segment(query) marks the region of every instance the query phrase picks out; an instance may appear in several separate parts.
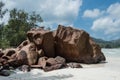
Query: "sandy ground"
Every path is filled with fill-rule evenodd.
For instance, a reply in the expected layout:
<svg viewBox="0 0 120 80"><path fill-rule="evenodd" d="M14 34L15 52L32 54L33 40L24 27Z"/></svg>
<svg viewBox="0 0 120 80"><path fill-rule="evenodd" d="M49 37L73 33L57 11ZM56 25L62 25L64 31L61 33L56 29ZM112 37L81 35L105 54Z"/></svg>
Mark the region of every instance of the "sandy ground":
<svg viewBox="0 0 120 80"><path fill-rule="evenodd" d="M102 50L105 54L107 59L106 63L94 64L89 65L83 64L81 65L85 68L78 68L80 69L73 68L75 69L69 68L68 68L57 70L52 71L48 72L44 72L44 71L38 69L34 69L30 72L24 72L26 73L19 71L16 70L13 74L12 74L8 77L6 77L0 76L0 80L120 80L120 52L119 54L120 49L104 49Z"/></svg>

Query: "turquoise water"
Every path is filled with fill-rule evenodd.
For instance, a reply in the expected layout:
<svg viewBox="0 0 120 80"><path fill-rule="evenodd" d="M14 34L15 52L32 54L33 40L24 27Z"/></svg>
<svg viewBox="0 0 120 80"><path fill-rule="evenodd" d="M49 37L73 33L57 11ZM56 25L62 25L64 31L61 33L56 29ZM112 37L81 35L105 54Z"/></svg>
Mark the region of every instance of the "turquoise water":
<svg viewBox="0 0 120 80"><path fill-rule="evenodd" d="M108 49L103 48L102 51L106 57L120 57L120 48Z"/></svg>

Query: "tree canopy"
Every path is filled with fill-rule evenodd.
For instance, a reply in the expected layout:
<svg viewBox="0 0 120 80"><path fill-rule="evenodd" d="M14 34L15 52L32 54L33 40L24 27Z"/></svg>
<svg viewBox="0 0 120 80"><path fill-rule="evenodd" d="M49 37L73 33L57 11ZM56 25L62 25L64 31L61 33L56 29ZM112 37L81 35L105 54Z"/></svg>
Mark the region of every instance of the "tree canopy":
<svg viewBox="0 0 120 80"><path fill-rule="evenodd" d="M40 26L36 24L43 22L43 20L41 16L35 12L29 13L23 10L19 10L15 8L9 11L7 9L3 10L2 8L4 7L4 3L0 2L0 17L1 21L2 19L7 12L9 12L9 19L7 24L5 26L2 22L0 25L0 48L6 48L11 46L14 47L18 46L22 41L26 39L26 32L32 28L37 27L38 27Z"/></svg>

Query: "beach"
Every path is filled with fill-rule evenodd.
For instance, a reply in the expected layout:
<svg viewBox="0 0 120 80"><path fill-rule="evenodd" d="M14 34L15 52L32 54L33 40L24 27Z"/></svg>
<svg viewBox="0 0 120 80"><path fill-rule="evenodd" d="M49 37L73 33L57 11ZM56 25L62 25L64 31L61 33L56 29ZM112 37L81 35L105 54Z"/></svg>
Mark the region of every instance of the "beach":
<svg viewBox="0 0 120 80"><path fill-rule="evenodd" d="M29 72L24 72L17 70L13 72L10 76L6 77L0 76L0 80L120 80L120 53L119 54L120 48L117 49L102 49L102 51L105 55L106 57L106 61L105 63L93 64L88 65L86 64L80 64L84 67L82 68L68 68L56 70L48 72L44 72L43 70L38 69L34 69Z"/></svg>

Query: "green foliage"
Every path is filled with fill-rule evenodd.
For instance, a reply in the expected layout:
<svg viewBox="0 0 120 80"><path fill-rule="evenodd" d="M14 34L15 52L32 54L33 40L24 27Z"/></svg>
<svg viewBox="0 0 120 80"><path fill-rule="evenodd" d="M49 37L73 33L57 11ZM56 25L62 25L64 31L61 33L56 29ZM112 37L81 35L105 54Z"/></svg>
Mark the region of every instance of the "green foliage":
<svg viewBox="0 0 120 80"><path fill-rule="evenodd" d="M113 47L109 44L107 44L106 43L105 48L111 48Z"/></svg>
<svg viewBox="0 0 120 80"><path fill-rule="evenodd" d="M11 47L10 46L9 41L5 39L1 39L3 40L0 40L0 48L4 48L3 49Z"/></svg>
<svg viewBox="0 0 120 80"><path fill-rule="evenodd" d="M2 10L4 9L3 8L5 4L4 3L0 1L0 18L1 20L7 11L7 9Z"/></svg>
<svg viewBox="0 0 120 80"><path fill-rule="evenodd" d="M22 10L21 10L14 9L10 11L10 18L7 25L5 27L8 29L6 30L8 34L7 33L7 37L10 42L10 46L15 46L19 45L22 41L26 39L26 32L32 28L37 26L35 26L38 22L42 22L42 19L39 14L34 13L30 14L30 15L26 12ZM38 16L39 15L39 18Z"/></svg>
<svg viewBox="0 0 120 80"><path fill-rule="evenodd" d="M93 39L96 43L100 45L101 48L120 48L120 39L117 40L107 41L101 39L97 39L93 38Z"/></svg>
<svg viewBox="0 0 120 80"><path fill-rule="evenodd" d="M43 21L40 15L35 13L35 12L30 13L32 14L25 12L27 11L22 10L18 10L14 8L15 9L13 9L9 11L10 17L8 21L8 24L4 25L5 24L0 24L0 48L6 48L11 46L14 47L18 46L20 43L26 39L26 32L32 28L35 27L39 26L37 24L41 22L43 22ZM5 13L5 11L2 11L2 9L4 5L3 3L2 5L0 1L0 18L2 19Z"/></svg>
<svg viewBox="0 0 120 80"><path fill-rule="evenodd" d="M9 47L9 41L7 40L3 37L3 33L4 23L0 23L0 48L5 48ZM7 11L7 9L2 10L4 9L3 8L5 4L4 3L0 1L0 19L1 21Z"/></svg>

